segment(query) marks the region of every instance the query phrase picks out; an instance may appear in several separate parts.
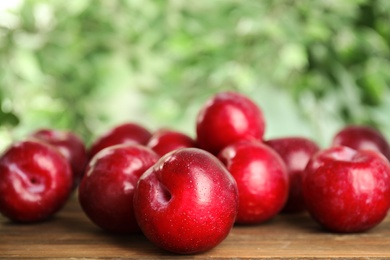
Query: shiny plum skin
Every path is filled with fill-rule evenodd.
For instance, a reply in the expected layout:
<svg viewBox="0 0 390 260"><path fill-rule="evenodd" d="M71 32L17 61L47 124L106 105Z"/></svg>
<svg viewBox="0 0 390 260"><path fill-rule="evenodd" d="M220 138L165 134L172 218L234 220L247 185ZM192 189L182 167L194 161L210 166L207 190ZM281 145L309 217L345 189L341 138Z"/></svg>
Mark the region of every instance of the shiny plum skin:
<svg viewBox="0 0 390 260"><path fill-rule="evenodd" d="M168 129L161 129L152 134L147 146L153 150L158 154L162 156L169 152L176 150L180 148L185 148L196 147L195 141L192 138L185 134L180 132Z"/></svg>
<svg viewBox="0 0 390 260"><path fill-rule="evenodd" d="M310 159L320 148L315 142L307 138L291 136L293 137L288 137L276 138L268 140L264 142L278 153L286 164L290 182L288 199L282 211L284 213L296 213L304 211L305 209L304 201L302 195L302 176L305 168Z"/></svg>
<svg viewBox="0 0 390 260"><path fill-rule="evenodd" d="M52 216L60 210L67 201L71 193L73 178L69 162L55 149L47 144L36 140L25 140L12 144L0 158L0 212L6 217L13 221L27 223L42 221Z"/></svg>
<svg viewBox="0 0 390 260"><path fill-rule="evenodd" d="M360 232L370 229L377 225L385 218L390 206L390 164L382 154L371 150L361 150L357 151L347 147L341 146L335 146L319 152L310 159L303 176L302 190L307 209L313 218L322 226L329 231L345 233Z"/></svg>
<svg viewBox="0 0 390 260"><path fill-rule="evenodd" d="M79 201L83 210L92 222L104 230L115 233L138 233L140 230L134 217L133 202L134 189L140 176L159 159L159 156L149 148L135 144L120 144L105 148L95 155L89 164L85 174L79 187Z"/></svg>
<svg viewBox="0 0 390 260"><path fill-rule="evenodd" d="M59 151L70 163L73 175L74 182L73 186L74 190L78 185L81 179L84 174L85 169L88 159L86 148L84 143L81 138L74 133L70 131L65 130L49 129L40 129L31 134L31 136L52 145L59 150Z"/></svg>
<svg viewBox="0 0 390 260"><path fill-rule="evenodd" d="M89 158L91 158L97 153L104 148L118 144L130 143L134 143L144 145L146 145L150 138L152 134L147 129L140 125L135 123L123 123L111 129L96 139L91 146L89 150Z"/></svg>
<svg viewBox="0 0 390 260"><path fill-rule="evenodd" d="M238 195L236 182L217 158L204 150L193 148L181 148L165 155L152 167L143 174L139 180L134 196L134 206L136 218L145 236L152 242L159 247L178 254L194 254L208 250L218 245L227 237L234 223L238 206Z"/></svg>
<svg viewBox="0 0 390 260"><path fill-rule="evenodd" d="M241 140L253 139L262 140L265 129L265 122L262 111L254 102L244 95L234 92L220 92L208 100L201 109L197 115L196 130L197 135L196 142L198 143L198 147L216 155L220 152L219 151L228 145Z"/></svg>
<svg viewBox="0 0 390 260"><path fill-rule="evenodd" d="M289 181L286 167L283 161L277 153L269 147L258 141L240 141L224 148L220 153L218 157L224 164L235 179L237 183L239 195L239 206L236 223L243 224L257 224L262 223L272 218L279 213L285 204L288 195Z"/></svg>
<svg viewBox="0 0 390 260"><path fill-rule="evenodd" d="M339 146L337 145L346 146L356 150L371 149L377 151L381 153L390 161L390 146L387 140L380 131L372 127L361 125L348 125L342 129L334 136L333 141L333 146Z"/></svg>

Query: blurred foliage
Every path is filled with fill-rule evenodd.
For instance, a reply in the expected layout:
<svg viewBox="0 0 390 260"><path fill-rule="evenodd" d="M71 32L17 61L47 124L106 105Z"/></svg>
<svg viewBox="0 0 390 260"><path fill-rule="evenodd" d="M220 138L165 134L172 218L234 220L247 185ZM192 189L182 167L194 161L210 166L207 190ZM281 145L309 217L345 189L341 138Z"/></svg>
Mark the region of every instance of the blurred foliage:
<svg viewBox="0 0 390 260"><path fill-rule="evenodd" d="M153 130L166 125L194 135L196 113L205 100L214 93L227 89L239 91L248 95L258 103L266 115L268 137L284 135L307 135L326 145L335 131L348 123L369 124L377 127L390 137L390 94L390 0L298 0L250 1L239 0L211 1L202 0L190 2L183 0L156 1L150 0L94 1L90 0L70 1L23 0L15 10L0 13L0 129L0 149L11 141L39 127L52 127L74 130L88 142L113 125L126 120L138 121Z"/></svg>

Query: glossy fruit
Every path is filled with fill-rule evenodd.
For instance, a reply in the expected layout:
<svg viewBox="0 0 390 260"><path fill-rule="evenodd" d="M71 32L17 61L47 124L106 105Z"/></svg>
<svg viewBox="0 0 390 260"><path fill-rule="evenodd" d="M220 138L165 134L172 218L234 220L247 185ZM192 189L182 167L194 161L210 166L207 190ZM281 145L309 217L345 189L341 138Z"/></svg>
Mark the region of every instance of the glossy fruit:
<svg viewBox="0 0 390 260"><path fill-rule="evenodd" d="M225 164L228 170L236 180L239 194L239 206L236 223L245 224L258 224L270 219L276 215L282 208L287 200L289 183L286 167L284 163L278 154L274 150L258 141L241 141L228 146L223 149L219 155L219 159Z"/></svg>
<svg viewBox="0 0 390 260"><path fill-rule="evenodd" d="M356 150L365 149L370 149L381 152L390 161L390 148L389 144L386 139L379 130L368 126L358 125L349 125L342 129L334 136L333 143L334 146L340 145L349 147Z"/></svg>
<svg viewBox="0 0 390 260"><path fill-rule="evenodd" d="M134 208L137 221L146 237L152 242L163 249L176 253L185 254L191 254L205 251L214 247L226 238L232 228L237 213L238 201L237 186L233 178L216 158L208 152L195 148L183 148L174 151L164 156L152 167L143 174L139 180L134 196Z"/></svg>
<svg viewBox="0 0 390 260"><path fill-rule="evenodd" d="M200 148L204 149L214 154L218 154L220 150L230 144L240 140L253 139L262 140L265 128L265 124L262 112L258 106L251 100L247 97L241 94L233 92L222 92L217 94L207 101L201 109L197 117L196 131L197 135L197 142Z"/></svg>
<svg viewBox="0 0 390 260"><path fill-rule="evenodd" d="M132 123L124 123L113 128L101 136L97 138L91 146L89 152L89 157L91 158L97 153L101 150L107 147L118 144L131 143L146 145L150 138L151 134L147 129L142 126L138 124Z"/></svg>
<svg viewBox="0 0 390 260"><path fill-rule="evenodd" d="M153 134L148 143L147 146L154 150L158 154L161 156L165 155L167 153L180 148L188 148L196 146L195 142L192 138L185 134L180 132L168 129L160 129Z"/></svg>
<svg viewBox="0 0 390 260"><path fill-rule="evenodd" d="M340 146L336 146L321 151L314 155L307 165L303 178L302 189L304 198L308 211L317 222L328 230L336 232L358 232L367 230L379 224L385 217L390 207L390 164L382 154L371 150L363 150L357 151L347 147Z"/></svg>
<svg viewBox="0 0 390 260"><path fill-rule="evenodd" d="M74 181L73 188L77 187L81 179L84 174L85 167L88 159L85 145L81 138L74 133L70 131L53 129L40 129L31 134L31 136L52 145L59 150L59 151L69 162L71 166Z"/></svg>
<svg viewBox="0 0 390 260"><path fill-rule="evenodd" d="M264 142L278 153L286 164L290 182L288 199L282 211L286 213L295 213L303 211L305 208L304 201L302 195L302 178L303 172L309 160L319 149L318 145L312 140L302 137L285 137L281 138L276 138L268 140Z"/></svg>
<svg viewBox="0 0 390 260"><path fill-rule="evenodd" d="M45 143L34 140L25 140L14 144L8 148L0 158L0 212L9 219L18 222L35 222L44 220L55 214L66 202L71 192L73 178L70 166L68 162L57 150Z"/></svg>
<svg viewBox="0 0 390 260"><path fill-rule="evenodd" d="M120 144L103 149L95 155L89 164L86 173L79 187L79 201L83 210L90 219L98 226L107 231L119 233L135 233L139 231L139 228L134 217L133 202L134 189L140 176L159 159L159 156L150 149L140 145L132 144Z"/></svg>

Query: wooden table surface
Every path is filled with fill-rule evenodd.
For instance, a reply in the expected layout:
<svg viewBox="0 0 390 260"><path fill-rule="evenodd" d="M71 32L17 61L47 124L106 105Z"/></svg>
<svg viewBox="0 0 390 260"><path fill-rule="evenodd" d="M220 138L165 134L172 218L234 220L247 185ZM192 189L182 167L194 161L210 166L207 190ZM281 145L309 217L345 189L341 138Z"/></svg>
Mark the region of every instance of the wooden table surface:
<svg viewBox="0 0 390 260"><path fill-rule="evenodd" d="M280 215L266 223L254 226L235 226L227 238L219 245L213 249L202 254L190 255L175 255L157 248L142 235L121 236L109 234L102 231L89 221L79 207L77 200L73 198L67 204L54 218L42 223L25 225L15 224L0 216L0 258L5 259L111 259L124 259L135 258L139 259L208 258L226 259L259 258L281 258L292 259L315 258L319 259L340 258L348 259L353 258L390 258L390 217L369 232L349 235L335 234L324 232L307 214L289 215Z"/></svg>

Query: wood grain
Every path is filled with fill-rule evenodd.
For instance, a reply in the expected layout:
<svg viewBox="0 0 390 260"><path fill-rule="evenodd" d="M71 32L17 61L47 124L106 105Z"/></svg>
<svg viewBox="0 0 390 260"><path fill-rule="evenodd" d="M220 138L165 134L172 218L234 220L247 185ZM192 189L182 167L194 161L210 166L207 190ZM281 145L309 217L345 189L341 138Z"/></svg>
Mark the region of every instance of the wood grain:
<svg viewBox="0 0 390 260"><path fill-rule="evenodd" d="M278 258L295 259L312 258L321 259L338 258L342 259L361 258L369 258L376 259L390 258L390 217L368 232L356 234L334 234L323 231L307 214L289 215L279 215L269 222L254 226L235 226L225 241L213 249L204 253L195 255L175 255L157 248L142 235L121 236L105 233L90 222L81 210L76 198L72 198L67 204L65 208L52 219L43 223L25 225L15 224L0 216L0 258L5 259L125 259L170 259L174 258L183 259L196 258L235 259Z"/></svg>

